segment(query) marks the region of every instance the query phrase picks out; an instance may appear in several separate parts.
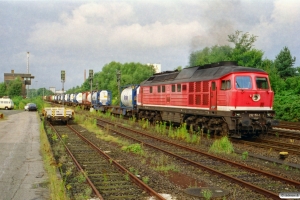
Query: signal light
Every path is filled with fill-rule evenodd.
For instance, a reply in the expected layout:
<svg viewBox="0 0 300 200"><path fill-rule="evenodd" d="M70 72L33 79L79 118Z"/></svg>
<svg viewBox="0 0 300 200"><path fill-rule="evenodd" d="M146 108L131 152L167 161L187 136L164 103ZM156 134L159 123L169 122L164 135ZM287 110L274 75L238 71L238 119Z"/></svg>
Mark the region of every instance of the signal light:
<svg viewBox="0 0 300 200"><path fill-rule="evenodd" d="M93 70L89 70L89 78L92 79L93 77Z"/></svg>
<svg viewBox="0 0 300 200"><path fill-rule="evenodd" d="M65 70L61 70L61 80L64 81L65 81Z"/></svg>

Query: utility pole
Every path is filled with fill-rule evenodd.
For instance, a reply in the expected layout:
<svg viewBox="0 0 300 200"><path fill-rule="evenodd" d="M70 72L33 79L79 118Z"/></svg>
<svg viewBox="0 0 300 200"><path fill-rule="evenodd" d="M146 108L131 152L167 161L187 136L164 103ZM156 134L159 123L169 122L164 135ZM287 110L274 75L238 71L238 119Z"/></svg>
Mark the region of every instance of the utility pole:
<svg viewBox="0 0 300 200"><path fill-rule="evenodd" d="M118 96L120 99L120 87L121 75L121 71L119 70L118 69L116 74L117 78L118 90Z"/></svg>
<svg viewBox="0 0 300 200"><path fill-rule="evenodd" d="M61 70L61 75L62 89L63 95L62 93L63 98L62 103L63 101L63 108L64 106L64 98L65 100L64 95L64 89L65 75L65 70Z"/></svg>
<svg viewBox="0 0 300 200"><path fill-rule="evenodd" d="M29 74L29 56L30 52L27 52L27 74ZM27 98L29 98L29 83L27 86Z"/></svg>
<svg viewBox="0 0 300 200"><path fill-rule="evenodd" d="M91 89L90 96L91 99L90 100L92 104L92 86L93 74L93 70L90 69L89 72L90 85Z"/></svg>

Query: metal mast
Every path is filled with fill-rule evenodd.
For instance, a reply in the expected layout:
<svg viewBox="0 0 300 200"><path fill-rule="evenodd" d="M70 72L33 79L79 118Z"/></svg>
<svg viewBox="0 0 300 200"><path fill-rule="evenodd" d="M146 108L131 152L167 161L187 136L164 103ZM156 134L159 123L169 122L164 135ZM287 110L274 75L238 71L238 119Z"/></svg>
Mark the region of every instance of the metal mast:
<svg viewBox="0 0 300 200"><path fill-rule="evenodd" d="M29 74L29 56L30 52L27 52L27 74ZM27 86L27 98L29 98L28 94L29 92L29 83Z"/></svg>

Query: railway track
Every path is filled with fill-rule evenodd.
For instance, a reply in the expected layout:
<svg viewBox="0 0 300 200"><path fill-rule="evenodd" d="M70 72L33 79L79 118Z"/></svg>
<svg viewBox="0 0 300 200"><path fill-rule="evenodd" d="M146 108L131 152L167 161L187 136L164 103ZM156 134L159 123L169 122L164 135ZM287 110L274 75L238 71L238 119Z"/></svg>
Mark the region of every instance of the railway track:
<svg viewBox="0 0 300 200"><path fill-rule="evenodd" d="M147 134L143 131L139 131L135 129L129 128L117 123L113 123L102 119L97 119L97 125L104 127L107 131L108 127L113 133L129 139L159 151L163 152L184 162L204 170L222 177L230 181L248 188L269 198L278 199L278 194L287 190L290 192L299 190L300 182L284 178L273 174L240 164L209 154L205 152L184 146ZM107 124L111 124L109 128Z"/></svg>
<svg viewBox="0 0 300 200"><path fill-rule="evenodd" d="M275 136L276 137L280 137L292 139L300 140L300 132L298 131L286 129L273 128L268 134L269 135Z"/></svg>
<svg viewBox="0 0 300 200"><path fill-rule="evenodd" d="M300 145L298 145L290 143L276 141L272 140L260 139L244 140L234 139L230 139L233 141L238 141L238 143L242 144L246 144L254 146L259 147L276 150L279 151L283 151L291 153L291 154L300 155Z"/></svg>
<svg viewBox="0 0 300 200"><path fill-rule="evenodd" d="M300 132L300 122L294 122L280 121L279 124L279 126L275 126L273 127L280 128L295 130L299 130Z"/></svg>
<svg viewBox="0 0 300 200"><path fill-rule="evenodd" d="M166 199L144 183L124 167L114 160L106 153L100 149L92 142L70 126L66 126L51 126L59 138L63 141L61 137L67 138L67 140L64 144L64 146L79 170L85 175L87 181L97 198L101 200L132 199L140 199L153 196L157 199Z"/></svg>

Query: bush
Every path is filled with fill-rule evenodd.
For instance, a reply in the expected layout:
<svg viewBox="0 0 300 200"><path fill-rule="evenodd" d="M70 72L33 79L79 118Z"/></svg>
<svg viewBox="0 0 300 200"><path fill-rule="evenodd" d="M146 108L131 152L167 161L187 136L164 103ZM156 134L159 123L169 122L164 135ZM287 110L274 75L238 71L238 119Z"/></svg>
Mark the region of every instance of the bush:
<svg viewBox="0 0 300 200"><path fill-rule="evenodd" d="M210 147L209 151L211 151L217 153L224 153L229 154L235 151L234 150L232 143L229 140L227 136L226 136L219 139L215 140L211 147Z"/></svg>
<svg viewBox="0 0 300 200"><path fill-rule="evenodd" d="M274 106L273 107L276 112L276 118L281 120L288 121L292 121L296 122L300 121L300 95L294 94L293 92L289 91L285 92L284 92L275 95L274 104Z"/></svg>

